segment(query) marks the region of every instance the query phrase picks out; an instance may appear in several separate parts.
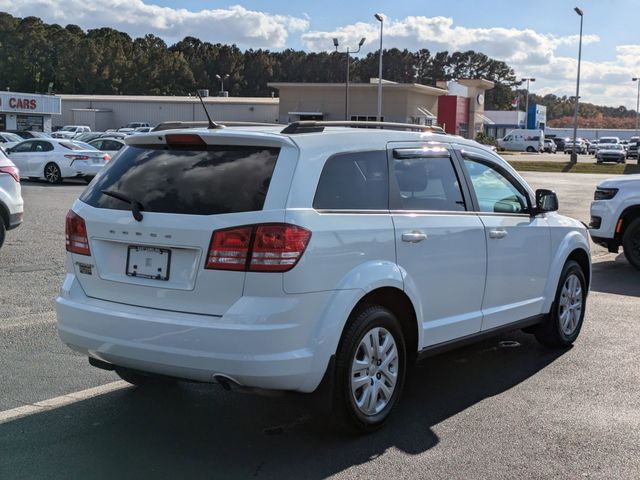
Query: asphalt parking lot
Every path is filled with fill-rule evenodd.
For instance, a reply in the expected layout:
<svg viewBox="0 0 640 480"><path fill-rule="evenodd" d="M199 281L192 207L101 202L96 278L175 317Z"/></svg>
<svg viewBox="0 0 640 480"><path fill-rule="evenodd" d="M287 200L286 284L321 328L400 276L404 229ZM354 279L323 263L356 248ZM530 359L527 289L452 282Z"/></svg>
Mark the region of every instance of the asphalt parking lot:
<svg viewBox="0 0 640 480"><path fill-rule="evenodd" d="M344 437L327 428L322 418L314 415L303 395L256 396L224 391L219 386L183 384L168 390L140 390L117 383L115 374L90 368L86 359L68 350L57 338L52 302L64 273L64 216L85 185L50 186L35 182L22 183L27 215L24 225L9 234L0 255L0 479L71 478L369 478L392 477L415 478L638 478L640 469L640 275L620 256L595 246L592 289L582 334L572 349L545 350L529 335L517 332L428 359L417 366L395 415L382 430L366 437ZM561 212L588 222L589 206L596 183L606 176L582 174L523 173L534 188L553 188L559 195ZM106 384L103 393L56 408L41 408L31 415L2 421L2 412Z"/></svg>

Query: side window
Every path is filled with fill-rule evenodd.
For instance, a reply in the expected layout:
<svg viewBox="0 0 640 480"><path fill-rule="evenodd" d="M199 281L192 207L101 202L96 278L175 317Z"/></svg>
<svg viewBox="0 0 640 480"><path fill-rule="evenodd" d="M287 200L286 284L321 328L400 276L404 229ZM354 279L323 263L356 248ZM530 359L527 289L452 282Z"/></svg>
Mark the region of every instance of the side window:
<svg viewBox="0 0 640 480"><path fill-rule="evenodd" d="M450 158L446 157L423 157L407 159L394 159L394 172L399 191L399 195L393 199L393 209L406 210L453 211L462 211L466 209L458 178Z"/></svg>
<svg viewBox="0 0 640 480"><path fill-rule="evenodd" d="M89 143L90 145L99 150L102 150L103 144L106 142L102 140L96 140Z"/></svg>
<svg viewBox="0 0 640 480"><path fill-rule="evenodd" d="M22 143L17 145L11 150L14 152L29 152L32 150L33 144L35 142L24 142Z"/></svg>
<svg viewBox="0 0 640 480"><path fill-rule="evenodd" d="M487 163L465 158L464 162L471 179L472 184L475 191L479 206L481 212L512 213L525 213L528 209L528 202L526 193L522 187L514 183L503 173L493 166Z"/></svg>
<svg viewBox="0 0 640 480"><path fill-rule="evenodd" d="M44 152L51 151L53 150L53 146L48 142L44 141L35 141L37 142L33 142L32 152Z"/></svg>
<svg viewBox="0 0 640 480"><path fill-rule="evenodd" d="M121 149L123 145L121 143L110 140L105 140L103 144L103 149L109 151L117 151Z"/></svg>
<svg viewBox="0 0 640 480"><path fill-rule="evenodd" d="M313 203L314 209L343 210L388 210L388 169L386 151L369 151L334 155L327 160L322 171Z"/></svg>

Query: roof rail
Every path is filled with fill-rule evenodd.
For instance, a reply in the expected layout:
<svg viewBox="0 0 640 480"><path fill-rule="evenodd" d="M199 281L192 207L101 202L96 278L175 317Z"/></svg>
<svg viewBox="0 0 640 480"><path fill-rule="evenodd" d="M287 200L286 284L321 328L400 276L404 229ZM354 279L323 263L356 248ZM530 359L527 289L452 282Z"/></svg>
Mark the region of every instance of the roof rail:
<svg viewBox="0 0 640 480"><path fill-rule="evenodd" d="M432 126L392 122L364 121L316 121L311 120L305 121L292 122L280 132L283 134L293 134L317 132L322 132L325 127L342 127L365 128L393 129L400 130L412 130L445 134L444 130L438 126Z"/></svg>
<svg viewBox="0 0 640 480"><path fill-rule="evenodd" d="M177 129L206 128L210 125L207 121L169 121L167 122L163 122L159 124L151 130L152 132ZM255 126L281 126L281 124L264 123L256 122L226 121L217 121L216 124L223 127L232 127Z"/></svg>

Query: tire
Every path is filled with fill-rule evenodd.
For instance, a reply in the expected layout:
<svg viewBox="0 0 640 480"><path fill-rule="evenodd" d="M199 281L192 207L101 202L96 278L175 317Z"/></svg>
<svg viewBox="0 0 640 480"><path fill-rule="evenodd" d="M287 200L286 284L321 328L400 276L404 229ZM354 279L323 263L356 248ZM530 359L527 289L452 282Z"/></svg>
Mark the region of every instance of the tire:
<svg viewBox="0 0 640 480"><path fill-rule="evenodd" d="M119 377L123 380L135 386L140 387L167 386L174 385L178 381L168 377L157 376L124 368L118 367L115 370Z"/></svg>
<svg viewBox="0 0 640 480"><path fill-rule="evenodd" d="M57 164L51 162L46 165L44 169L44 176L46 181L51 184L58 184L62 183L62 176L61 171Z"/></svg>
<svg viewBox="0 0 640 480"><path fill-rule="evenodd" d="M1 248L4 242L6 235L6 230L4 222L1 216L0 217L0 248Z"/></svg>
<svg viewBox="0 0 640 480"><path fill-rule="evenodd" d="M636 218L626 227L622 241L624 254L631 265L640 271L640 218Z"/></svg>
<svg viewBox="0 0 640 480"><path fill-rule="evenodd" d="M406 374L406 351L405 342L398 319L391 311L381 306L375 305L366 307L355 313L345 329L336 354L336 373L334 389L334 408L336 425L340 430L361 433L371 432L381 427L399 401ZM388 345L384 352L379 349L372 351L367 348L367 340ZM367 401L372 393L376 399L375 404Z"/></svg>
<svg viewBox="0 0 640 480"><path fill-rule="evenodd" d="M581 329L585 313L587 290L585 276L579 264L570 259L564 266L560 278L556 294L550 314L535 330L535 336L540 343L548 347L565 347L571 345L577 338Z"/></svg>
<svg viewBox="0 0 640 480"><path fill-rule="evenodd" d="M534 151L536 150L532 147L530 146L526 148L526 151L530 153L536 152Z"/></svg>

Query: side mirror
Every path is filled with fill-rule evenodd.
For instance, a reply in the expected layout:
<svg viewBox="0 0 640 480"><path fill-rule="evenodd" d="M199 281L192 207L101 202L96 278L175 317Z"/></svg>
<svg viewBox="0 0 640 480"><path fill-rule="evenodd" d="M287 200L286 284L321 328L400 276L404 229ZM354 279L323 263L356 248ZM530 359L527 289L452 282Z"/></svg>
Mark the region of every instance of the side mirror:
<svg viewBox="0 0 640 480"><path fill-rule="evenodd" d="M547 189L537 189L536 192L536 213L540 213L557 211L559 207L559 204L557 196L555 192Z"/></svg>

